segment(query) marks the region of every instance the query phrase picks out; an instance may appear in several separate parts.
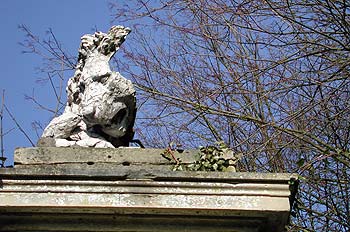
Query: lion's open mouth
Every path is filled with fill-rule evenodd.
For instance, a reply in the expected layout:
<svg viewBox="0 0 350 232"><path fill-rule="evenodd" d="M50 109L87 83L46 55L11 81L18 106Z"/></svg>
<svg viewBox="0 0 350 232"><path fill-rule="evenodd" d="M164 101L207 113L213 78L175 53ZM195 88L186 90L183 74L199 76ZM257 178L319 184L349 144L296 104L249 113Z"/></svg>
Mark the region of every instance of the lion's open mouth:
<svg viewBox="0 0 350 232"><path fill-rule="evenodd" d="M117 125L121 124L122 120L123 121L127 114L127 111L124 107L123 109L119 110L111 120L111 124L113 125Z"/></svg>

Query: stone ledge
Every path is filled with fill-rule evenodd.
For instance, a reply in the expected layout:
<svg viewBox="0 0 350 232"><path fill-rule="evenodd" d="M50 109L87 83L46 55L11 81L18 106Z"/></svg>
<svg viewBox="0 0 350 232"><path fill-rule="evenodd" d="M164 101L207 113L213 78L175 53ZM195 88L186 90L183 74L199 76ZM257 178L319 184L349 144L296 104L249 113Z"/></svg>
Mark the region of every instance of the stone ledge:
<svg viewBox="0 0 350 232"><path fill-rule="evenodd" d="M172 171L170 167L153 165L135 166L120 166L108 164L102 164L88 165L83 163L81 164L70 164L48 165L31 165L12 168L4 168L0 169L0 177L14 179L30 179L28 178L39 180L61 179L76 180L111 180L115 181L120 180L143 180L166 181L184 181L199 182L203 181L207 182L230 183L266 183L283 184L287 185L291 182L297 181L298 177L296 174L280 173L267 173L229 172L177 171Z"/></svg>
<svg viewBox="0 0 350 232"><path fill-rule="evenodd" d="M14 157L16 165L54 164L71 163L106 163L121 164L126 163L136 165L150 164L161 165L168 165L171 163L161 155L164 151L164 149L151 149L129 148L97 148L75 147L67 147L63 148L57 147L37 147L33 148L16 148ZM190 163L196 160L197 150L186 150L182 152L174 151L174 155L178 158L180 158L183 163Z"/></svg>
<svg viewBox="0 0 350 232"><path fill-rule="evenodd" d="M82 216L78 214L67 213L58 217L54 214L49 214L37 214L33 215L23 214L20 216L14 215L10 215L0 218L8 222L7 225L3 225L0 231L34 231L29 229L28 221L35 225L36 231L85 231L104 231L125 231L142 232L146 231L151 232L177 232L181 231L202 232L232 232L243 231L247 232L272 231L278 230L270 230L266 227L261 230L261 224L262 218L255 218L245 219L238 217L217 217L213 216L207 217L202 216L186 217L187 216L170 217L165 215L147 216L135 214L132 217L123 215L107 214L92 214ZM57 230L54 228L60 228Z"/></svg>
<svg viewBox="0 0 350 232"><path fill-rule="evenodd" d="M16 167L0 169L0 231L194 231L239 231L246 232L281 231L288 222L291 205L297 184L297 176L289 174L216 172L171 171L169 162L160 156L160 149L117 149L30 148L16 150ZM187 154L190 161L191 152L184 152L183 155ZM141 162L133 163L134 158Z"/></svg>

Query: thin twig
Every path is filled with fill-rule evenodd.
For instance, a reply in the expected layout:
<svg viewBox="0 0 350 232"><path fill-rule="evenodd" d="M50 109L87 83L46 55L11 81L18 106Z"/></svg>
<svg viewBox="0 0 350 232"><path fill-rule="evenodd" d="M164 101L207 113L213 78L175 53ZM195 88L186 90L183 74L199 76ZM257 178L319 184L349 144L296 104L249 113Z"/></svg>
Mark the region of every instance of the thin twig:
<svg viewBox="0 0 350 232"><path fill-rule="evenodd" d="M32 96L25 95L25 99L28 100L32 101L35 104L41 109L48 111L55 114L55 111L49 108L48 108L37 101L34 94L34 90L33 88L32 95Z"/></svg>
<svg viewBox="0 0 350 232"><path fill-rule="evenodd" d="M2 93L2 97L0 113L0 135L1 157L1 167L4 167L5 160L4 153L4 142L3 125L3 112L4 106L5 94L5 90L3 90Z"/></svg>
<svg viewBox="0 0 350 232"><path fill-rule="evenodd" d="M16 125L17 127L23 134L31 144L34 148L35 145L28 135L23 129L17 121L13 115L9 110L5 104L3 104L4 108L11 118Z"/></svg>
<svg viewBox="0 0 350 232"><path fill-rule="evenodd" d="M63 87L64 73L63 68L64 70L64 57L62 57L61 68L61 74L59 74L60 78L59 85L59 94L57 99L57 103L55 111L55 115L53 116L57 116L57 112L58 113L61 101Z"/></svg>
<svg viewBox="0 0 350 232"><path fill-rule="evenodd" d="M175 157L174 153L170 147L166 148L166 153L170 154L173 159L176 163L178 165L179 164L179 160Z"/></svg>

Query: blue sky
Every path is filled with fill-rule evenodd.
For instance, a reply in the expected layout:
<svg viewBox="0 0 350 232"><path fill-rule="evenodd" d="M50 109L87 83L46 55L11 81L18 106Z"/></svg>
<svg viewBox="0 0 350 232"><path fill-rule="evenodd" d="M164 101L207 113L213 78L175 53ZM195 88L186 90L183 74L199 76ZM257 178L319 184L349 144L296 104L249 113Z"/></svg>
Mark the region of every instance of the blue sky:
<svg viewBox="0 0 350 232"><path fill-rule="evenodd" d="M0 91L5 90L5 103L16 118L18 122L36 143L37 138L30 124L36 120L44 122L50 121L50 114L45 111L39 109L33 104L24 98L25 95L31 95L34 88L36 96L49 106L55 104L55 100L50 89L45 85L36 82L37 80L45 74L36 71L36 67L41 66L42 60L38 56L30 54L22 54L23 49L18 43L25 39L23 32L18 29L18 25L25 24L35 34L43 38L48 29L52 28L56 36L61 42L64 48L72 54L76 56L80 41L80 37L84 34L93 32L95 28L101 31L107 31L111 25L111 18L107 0L0 0L0 13L1 35L0 49L3 53L0 57L0 68L1 72L0 81ZM7 165L12 164L13 160L13 152L16 147L26 147L31 146L29 142L18 129L14 129L4 137L5 153L8 158ZM4 114L4 132L10 130L15 126L8 115ZM121 4L124 1L116 1Z"/></svg>

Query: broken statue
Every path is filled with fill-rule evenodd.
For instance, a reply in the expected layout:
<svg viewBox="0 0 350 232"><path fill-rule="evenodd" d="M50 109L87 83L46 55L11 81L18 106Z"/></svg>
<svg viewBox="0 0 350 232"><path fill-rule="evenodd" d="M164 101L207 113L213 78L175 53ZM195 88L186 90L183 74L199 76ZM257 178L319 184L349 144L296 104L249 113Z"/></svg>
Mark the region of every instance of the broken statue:
<svg viewBox="0 0 350 232"><path fill-rule="evenodd" d="M54 118L45 129L41 138L38 143L38 146L46 146L67 147L71 146L94 147L111 147L128 146L133 136L133 126L136 114L136 107L135 90L131 82L123 77L117 72L111 71L109 64L110 59L120 47L131 30L122 26L114 26L106 33L99 32L82 36L81 41L76 69L74 76L69 79L67 88L66 88L68 100L63 114Z"/></svg>

